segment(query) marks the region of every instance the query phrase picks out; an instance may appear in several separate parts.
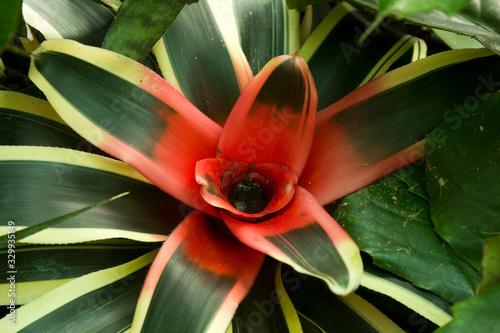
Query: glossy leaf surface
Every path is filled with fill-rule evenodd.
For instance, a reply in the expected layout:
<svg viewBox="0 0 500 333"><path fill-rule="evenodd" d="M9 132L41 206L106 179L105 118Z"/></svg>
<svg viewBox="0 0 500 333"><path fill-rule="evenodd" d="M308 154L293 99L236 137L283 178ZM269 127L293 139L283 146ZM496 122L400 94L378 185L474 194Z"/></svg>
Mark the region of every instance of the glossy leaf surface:
<svg viewBox="0 0 500 333"><path fill-rule="evenodd" d="M500 18L500 9L496 0L477 0L469 2L464 8L451 15L448 15L442 11L436 10L426 13L420 13L403 16L404 19L412 23L429 27L451 31L467 35L476 38L484 45L498 54L500 53L500 47L498 40L500 33L500 27L497 25ZM379 9L379 0L353 0L353 2L364 6L375 11ZM432 2L435 4L439 2Z"/></svg>
<svg viewBox="0 0 500 333"><path fill-rule="evenodd" d="M485 96L472 95L466 98L463 106L455 105L455 113L448 113L443 123L427 136L426 154L428 162L426 172L426 178L430 196L430 213L438 234L450 244L456 254L467 261L480 271L484 239L500 234L500 174L497 169L500 164L500 114L497 108L500 97L499 93ZM479 76L477 90L496 90L499 86L500 76L491 75Z"/></svg>
<svg viewBox="0 0 500 333"><path fill-rule="evenodd" d="M285 266L282 272L286 290L296 307L298 312L312 322L324 332L332 332L336 331L349 332L403 332L398 326L372 305L354 293L344 297L340 297L331 293L326 286L320 280L307 276L298 273Z"/></svg>
<svg viewBox="0 0 500 333"><path fill-rule="evenodd" d="M426 45L422 40L402 33L388 26L380 27L360 44L359 39L370 21L368 17L347 3L338 3L330 12L317 28L305 42L299 53L307 62L317 86L319 103L318 111L332 104L365 83L386 72L391 65L400 58L405 56L403 62L411 62L426 56Z"/></svg>
<svg viewBox="0 0 500 333"><path fill-rule="evenodd" d="M305 62L298 55L277 57L270 61L247 86L235 105L227 121L219 140L218 153L219 157L235 161L250 163L275 163L284 165L290 168L296 175L300 175L306 161L310 148L314 132L317 102L317 96L313 80Z"/></svg>
<svg viewBox="0 0 500 333"><path fill-rule="evenodd" d="M427 201L407 191L408 186L392 175L377 182L342 199L333 211L333 216L353 238L357 243L362 251L366 252L372 256L375 264L408 280L420 287L434 292L451 302L456 302L473 296L479 277L470 266L455 256L442 240L435 234L433 225L429 217L429 209ZM419 179L418 174L414 173L415 180L411 184L423 183L423 179Z"/></svg>
<svg viewBox="0 0 500 333"><path fill-rule="evenodd" d="M185 0L165 1L144 0L140 1L124 1L118 11L111 27L105 36L102 47L109 50L117 52L137 61L143 61L149 53L151 49L175 19L185 4L191 3L197 0Z"/></svg>

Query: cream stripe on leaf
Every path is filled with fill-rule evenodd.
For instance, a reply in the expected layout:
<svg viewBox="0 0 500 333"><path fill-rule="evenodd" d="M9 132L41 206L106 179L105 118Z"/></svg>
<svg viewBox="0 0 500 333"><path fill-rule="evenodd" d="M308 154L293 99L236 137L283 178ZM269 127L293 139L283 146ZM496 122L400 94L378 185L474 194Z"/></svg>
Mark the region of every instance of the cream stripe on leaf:
<svg viewBox="0 0 500 333"><path fill-rule="evenodd" d="M373 68L370 72L360 84L359 86L364 84L385 73L389 69L391 65L403 56L408 50L412 49L412 53L411 62L416 61L421 59L425 57L427 52L427 46L423 40L419 38L413 37L409 35L403 35L394 45L379 61Z"/></svg>
<svg viewBox="0 0 500 333"><path fill-rule="evenodd" d="M80 136L63 121L48 102L31 96L16 92L4 91L0 91L0 122L2 125L0 128L0 145L31 146L45 146L65 148L105 155L108 155L91 144Z"/></svg>
<svg viewBox="0 0 500 333"><path fill-rule="evenodd" d="M20 111L29 113L49 119L60 123L65 125L65 123L55 111L50 104L50 103L44 100L21 93L17 92L7 91L0 91L0 109L8 109Z"/></svg>
<svg viewBox="0 0 500 333"><path fill-rule="evenodd" d="M437 302L444 304L445 302L429 292L427 296L424 291L419 290L408 282L400 280L399 283L397 278L389 279L385 279L376 275L365 272L362 278L361 283L362 286L388 296L392 298L418 313L429 320L440 326L442 326L449 322L452 318L450 314L446 312L443 308L437 305Z"/></svg>
<svg viewBox="0 0 500 333"><path fill-rule="evenodd" d="M378 332L385 333L401 333L405 332L378 309L367 301L355 293L352 293L345 297L339 299L343 302L351 309L355 312L364 320L371 325L374 330Z"/></svg>
<svg viewBox="0 0 500 333"><path fill-rule="evenodd" d="M277 297L286 321L289 331L295 333L299 333L303 332L300 322L298 314L290 298L287 293L285 288L283 284L281 272L282 264L283 263L279 263L276 270L275 279L276 292L279 296Z"/></svg>

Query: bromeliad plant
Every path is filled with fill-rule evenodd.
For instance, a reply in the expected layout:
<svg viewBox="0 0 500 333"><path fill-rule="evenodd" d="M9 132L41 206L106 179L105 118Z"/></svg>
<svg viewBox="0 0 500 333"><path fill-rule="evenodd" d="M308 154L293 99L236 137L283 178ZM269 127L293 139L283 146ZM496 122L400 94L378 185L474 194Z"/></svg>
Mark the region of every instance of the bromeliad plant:
<svg viewBox="0 0 500 333"><path fill-rule="evenodd" d="M26 330L81 331L205 332L242 331L329 332L341 326L349 330L402 331L394 322L408 330L432 329L450 322L449 305L472 296L478 277L477 255L456 257L433 231L428 215L427 192L421 185L421 166L415 165L369 187L364 187L424 157L424 136L443 120L470 118L455 103L494 103L497 97L484 97L496 90L500 67L499 57L484 49L448 51L426 58L425 42L384 26L362 44L358 43L367 19L347 3L308 7L301 31L307 36L317 14L324 19L299 49L299 12L289 11L282 0L236 1L203 1L186 6L153 50L161 69L161 77L152 59L137 55L138 43L132 47L116 38L116 32L131 25L117 23L128 11L118 11L116 23L105 33L119 4L108 7L84 1L69 11L50 11L72 3L64 0L44 3L28 0L23 5L24 20L48 39L32 52L29 76L48 101L16 92L1 92L2 138L0 156L3 186L10 195L2 195L2 219L15 221L17 228L27 227L128 190L129 195L21 240L18 252L18 304L16 328ZM371 230L361 213L375 211L381 204L392 205L410 231L380 223ZM426 143L429 160L434 153L428 144L442 140L435 130ZM357 244L387 271L377 269L367 257L362 259ZM483 119L496 119L487 106L482 105ZM454 286L437 277L441 271L453 278ZM398 62L413 62L383 74ZM394 300L405 305L407 310L395 311ZM424 256L427 262L421 272L416 268ZM481 128L495 139L487 122ZM380 301L380 293L390 296L392 302ZM371 234L384 234L384 245ZM441 198L444 178L437 178ZM11 329L7 315L0 324ZM441 234L459 252L453 239ZM413 246L405 246L402 238L409 238ZM402 251L407 257L393 261ZM349 210L364 201L361 209ZM411 256L412 251L430 252ZM149 68L128 57L143 61Z"/></svg>

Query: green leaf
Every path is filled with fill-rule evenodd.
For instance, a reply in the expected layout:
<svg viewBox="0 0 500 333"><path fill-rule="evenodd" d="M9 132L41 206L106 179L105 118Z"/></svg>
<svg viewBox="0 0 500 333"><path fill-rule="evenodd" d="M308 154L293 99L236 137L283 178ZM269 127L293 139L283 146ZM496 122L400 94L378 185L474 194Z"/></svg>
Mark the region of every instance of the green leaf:
<svg viewBox="0 0 500 333"><path fill-rule="evenodd" d="M497 315L500 313L500 285L499 285L490 289L481 295L460 303L452 307L452 311L454 315L454 320L440 329L435 332L437 333L473 332L496 332L500 331L500 316Z"/></svg>
<svg viewBox="0 0 500 333"><path fill-rule="evenodd" d="M379 0L380 7L377 16L372 24L367 29L361 38L361 41L372 32L376 27L387 15L392 14L400 17L405 15L416 14L430 11L436 9L443 11L449 16L464 6L469 0L445 0L441 1L427 0Z"/></svg>
<svg viewBox="0 0 500 333"><path fill-rule="evenodd" d="M300 9L306 6L317 3L326 2L328 1L326 0L286 0L287 5L289 9Z"/></svg>
<svg viewBox="0 0 500 333"><path fill-rule="evenodd" d="M470 36L475 38L484 45L496 53L500 54L500 43L498 43L500 36L500 27L498 23L500 20L500 9L497 0L478 0L476 1L471 1L463 8L454 14L449 15L440 10L434 10L424 13L404 15L402 18L411 23L454 32ZM379 10L379 0L351 0L351 2L362 5L371 10ZM441 2L436 1L432 2L437 4Z"/></svg>
<svg viewBox="0 0 500 333"><path fill-rule="evenodd" d="M500 78L500 58L487 49L468 49L466 50L453 50L433 55L391 71L369 82L330 106L318 112L314 141L305 167L299 179L299 184L314 195L323 204L331 202L357 190L410 163L422 158L424 154L424 136L442 121L444 111L455 103L463 102L465 96L486 94L489 90L483 89L477 90L477 77L482 76Z"/></svg>
<svg viewBox="0 0 500 333"><path fill-rule="evenodd" d="M88 332L121 332L130 327L139 294L150 264L158 251L152 251L136 259L121 265L92 273L71 281L25 305L21 308L15 308L15 331L34 332L51 331L55 332L84 330ZM8 315L0 320L0 332L12 332L11 317Z"/></svg>
<svg viewBox="0 0 500 333"><path fill-rule="evenodd" d="M379 0L381 13L388 13L390 12L395 13L399 16L424 12L430 11L436 9L443 10L446 14L450 15L457 11L469 2L469 0L443 0L439 1L431 0Z"/></svg>
<svg viewBox="0 0 500 333"><path fill-rule="evenodd" d="M144 60L154 45L161 37L175 19L185 4L190 4L198 0L185 0L165 1L143 0L141 1L124 1L117 13L116 18L105 37L102 47L109 50L116 52L138 61Z"/></svg>
<svg viewBox="0 0 500 333"><path fill-rule="evenodd" d="M46 39L58 39L65 38L75 40L89 45L100 46L109 27L114 17L114 11L107 7L101 4L91 0L81 0L77 1L67 0L49 0L45 1L29 0L23 0L23 16L26 23L41 32Z"/></svg>
<svg viewBox="0 0 500 333"><path fill-rule="evenodd" d="M366 252L372 256L376 265L408 280L417 286L434 292L451 303L473 296L476 285L479 281L479 276L469 267L459 259L454 256L452 252L434 232L432 223L429 218L429 212L428 203L420 197L408 192L408 186L397 178L393 176L388 176L374 184L364 188L340 200L336 206L332 216L338 221L356 242L362 251ZM417 177L419 173L414 173L415 179L412 183L416 184L423 181Z"/></svg>
<svg viewBox="0 0 500 333"><path fill-rule="evenodd" d="M478 286L476 293L481 294L491 288L495 286L500 285L500 235L492 238L486 239L484 249L484 254L482 262L483 272L483 279Z"/></svg>
<svg viewBox="0 0 500 333"><path fill-rule="evenodd" d="M79 215L94 208L101 206L124 196L129 194L129 192L125 192L104 200L103 200L73 212L64 215L41 223L36 224L21 230L16 230L15 233L9 233L6 235L0 237L0 248L6 248L12 239L11 235L14 234L15 236L15 241L18 241L43 230L56 225L71 218Z"/></svg>
<svg viewBox="0 0 500 333"><path fill-rule="evenodd" d="M13 35L13 30L14 32L16 22L21 5L22 1L20 0L3 0L0 4L0 54L4 47L8 42Z"/></svg>
<svg viewBox="0 0 500 333"><path fill-rule="evenodd" d="M500 174L497 169L500 164L500 114L497 109L500 102L500 93L481 97L471 94L465 98L462 106L455 105L444 113L444 121L426 138L426 154L428 162L426 173L427 186L430 194L430 206L431 218L439 235L448 242L456 254L468 262L480 271L484 239L500 234ZM493 80L491 74L485 77L478 75L476 92L483 91L493 91L498 89L499 82Z"/></svg>
<svg viewBox="0 0 500 333"><path fill-rule="evenodd" d="M152 71L131 59L109 50L87 46L68 40L51 40L45 42L36 50L30 71L30 77L44 92L51 104L62 118L80 134L95 145L132 166L160 188L190 206L214 216L218 215L214 208L206 203L201 196L194 174L195 162L216 155L218 137L223 129L202 113L161 77Z"/></svg>
<svg viewBox="0 0 500 333"><path fill-rule="evenodd" d="M449 47L453 49L468 48L480 48L484 47L482 44L472 37L461 34L457 34L457 33L439 29L432 29Z"/></svg>

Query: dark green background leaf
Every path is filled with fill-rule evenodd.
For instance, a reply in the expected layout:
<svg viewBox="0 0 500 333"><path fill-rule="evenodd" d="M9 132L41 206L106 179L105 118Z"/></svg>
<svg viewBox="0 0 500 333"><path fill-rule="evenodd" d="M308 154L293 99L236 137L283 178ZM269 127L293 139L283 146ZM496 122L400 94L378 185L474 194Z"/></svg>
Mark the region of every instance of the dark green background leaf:
<svg viewBox="0 0 500 333"><path fill-rule="evenodd" d="M430 197L431 218L435 225L437 233L450 244L456 254L471 264L480 272L483 244L486 238L500 234L500 113L498 109L500 93L479 98L471 95L464 100L469 102L455 112L446 114L444 122L434 130L426 139L427 173L427 185ZM498 82L492 81L491 75L486 78L479 77L478 89L489 89L481 85L498 86Z"/></svg>
<svg viewBox="0 0 500 333"><path fill-rule="evenodd" d="M479 276L465 263L458 259L435 233L429 217L428 201L408 191L408 183L416 185L422 183L421 172L398 171L394 176L389 176L340 200L332 214L356 242L362 251L366 252L372 256L376 265L394 273L408 280L417 286L434 292L443 298L453 303L473 296L476 285L479 281ZM405 176L406 184L399 180L401 172ZM413 164L411 168L422 168Z"/></svg>
<svg viewBox="0 0 500 333"><path fill-rule="evenodd" d="M480 296L471 299L460 303L452 307L452 311L455 319L440 329L435 333L451 333L460 332L491 333L500 331L500 285L489 290Z"/></svg>
<svg viewBox="0 0 500 333"><path fill-rule="evenodd" d="M0 53L5 45L10 39L15 28L16 20L21 6L22 0L2 0L0 3Z"/></svg>
<svg viewBox="0 0 500 333"><path fill-rule="evenodd" d="M483 278L477 289L477 294L481 294L486 291L490 288L495 286L500 285L500 236L495 236L497 237L487 239L485 243L484 250L484 254L482 262L483 270L482 272Z"/></svg>
<svg viewBox="0 0 500 333"><path fill-rule="evenodd" d="M437 28L459 33L473 37L477 39L484 45L495 52L500 54L500 26L498 23L500 20L500 7L497 0L478 0L472 1L463 8L450 16L439 10L435 10L425 13L406 15L402 18L411 23L417 24L433 28ZM351 2L361 5L371 10L379 10L379 0L351 0Z"/></svg>
<svg viewBox="0 0 500 333"><path fill-rule="evenodd" d="M413 14L417 13L430 11L436 9L441 10L448 14L451 14L462 8L470 0L442 0L438 1L434 0L379 0L380 4L380 11L388 13L390 12L397 13L398 16L402 15Z"/></svg>
<svg viewBox="0 0 500 333"><path fill-rule="evenodd" d="M140 1L124 1L117 13L116 18L106 36L103 43L103 48L119 53L138 61L144 60L154 45L162 36L167 29L177 16L185 4L190 4L198 0L174 0L168 1L142 0Z"/></svg>
<svg viewBox="0 0 500 333"><path fill-rule="evenodd" d="M327 2L327 0L286 0L287 5L289 9L300 9L308 5L316 3Z"/></svg>

